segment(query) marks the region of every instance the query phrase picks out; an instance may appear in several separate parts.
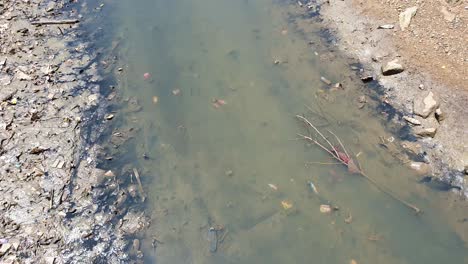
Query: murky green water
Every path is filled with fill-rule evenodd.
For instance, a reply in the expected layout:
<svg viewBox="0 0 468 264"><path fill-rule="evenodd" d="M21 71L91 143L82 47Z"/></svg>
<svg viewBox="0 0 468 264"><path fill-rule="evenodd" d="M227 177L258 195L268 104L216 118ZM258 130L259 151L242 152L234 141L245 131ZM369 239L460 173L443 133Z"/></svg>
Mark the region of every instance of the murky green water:
<svg viewBox="0 0 468 264"><path fill-rule="evenodd" d="M123 69L119 76L119 87L125 98L135 98L142 107L142 111L122 111L116 114L123 126L141 128L128 148L125 161L140 169L153 218L152 225L144 237L145 260L149 263L349 263L353 259L358 263L462 263L467 261L463 242L448 225L442 214L431 205L441 197L416 183L417 179L390 151L379 146L382 137L388 140L392 135L383 126L383 115L377 114L371 100L360 110L357 100L366 88L356 80L346 61L320 44L317 25L307 25L308 32L299 32L296 24L289 22L287 12L293 8L266 0L196 0L143 0L139 1L118 1L110 5L118 37L123 39L119 47ZM419 217L359 176L351 175L340 165L305 165L306 162L334 162L323 151L296 138L296 133L306 131L294 116L304 112L323 129L333 130L359 158L366 173L401 197L421 207L426 212ZM225 226L218 234L218 249L210 253L208 229L217 225ZM333 214L322 214L318 208L324 203L336 205L341 209ZM328 89L319 76L344 84L345 89ZM314 194L305 184L312 180L318 188L319 195ZM162 242L155 250L150 246L153 236ZM292 204L292 209L282 209L282 200ZM213 104L215 99L224 100L227 104ZM151 78L145 79L143 73L151 73ZM352 223L344 222L350 215ZM272 189L269 184L275 185L279 190ZM315 110L312 114L305 105Z"/></svg>

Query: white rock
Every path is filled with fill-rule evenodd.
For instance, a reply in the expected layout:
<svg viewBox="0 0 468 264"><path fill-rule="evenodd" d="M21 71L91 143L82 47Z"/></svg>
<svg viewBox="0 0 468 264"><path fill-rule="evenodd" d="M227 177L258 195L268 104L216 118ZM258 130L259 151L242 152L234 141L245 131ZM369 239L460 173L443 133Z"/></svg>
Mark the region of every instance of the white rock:
<svg viewBox="0 0 468 264"><path fill-rule="evenodd" d="M399 14L399 21L401 30L404 31L410 24L412 18L413 18L417 11L418 7L416 6L408 8L407 9Z"/></svg>
<svg viewBox="0 0 468 264"><path fill-rule="evenodd" d="M437 131L437 128L426 128L416 127L415 129L414 127L414 132L417 136L424 137L434 137Z"/></svg>
<svg viewBox="0 0 468 264"><path fill-rule="evenodd" d="M439 104L439 102L437 101L433 92L429 91L414 99L413 104L414 110L413 108L414 113L424 118L426 118L438 108Z"/></svg>
<svg viewBox="0 0 468 264"><path fill-rule="evenodd" d="M422 162L411 162L410 167L412 169L417 172L417 174L421 175L425 175L430 173L431 172L431 168L430 165Z"/></svg>
<svg viewBox="0 0 468 264"><path fill-rule="evenodd" d="M29 75L28 75L25 73L21 71L18 71L15 76L16 78L17 79L21 81L28 81L34 79Z"/></svg>
<svg viewBox="0 0 468 264"><path fill-rule="evenodd" d="M398 59L396 59L386 63L385 65L382 65L381 70L383 75L388 76L386 75L391 75L400 73L404 71L404 69L402 65L398 63Z"/></svg>
<svg viewBox="0 0 468 264"><path fill-rule="evenodd" d="M421 125L421 122L418 120L414 118L406 116L404 116L403 119L407 121L409 123L413 125Z"/></svg>
<svg viewBox="0 0 468 264"><path fill-rule="evenodd" d="M440 122L444 120L445 118L446 117L444 112L439 108L437 108L435 112L436 120L437 118L438 122Z"/></svg>

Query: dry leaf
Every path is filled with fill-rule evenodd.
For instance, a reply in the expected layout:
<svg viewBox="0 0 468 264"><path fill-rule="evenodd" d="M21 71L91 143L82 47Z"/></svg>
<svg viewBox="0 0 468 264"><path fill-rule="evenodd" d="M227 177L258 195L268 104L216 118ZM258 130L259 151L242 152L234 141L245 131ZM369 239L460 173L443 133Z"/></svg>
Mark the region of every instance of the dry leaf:
<svg viewBox="0 0 468 264"><path fill-rule="evenodd" d="M283 208L287 210L292 208L293 207L292 203L291 203L287 201L283 200L282 202L281 200L281 203L283 207Z"/></svg>

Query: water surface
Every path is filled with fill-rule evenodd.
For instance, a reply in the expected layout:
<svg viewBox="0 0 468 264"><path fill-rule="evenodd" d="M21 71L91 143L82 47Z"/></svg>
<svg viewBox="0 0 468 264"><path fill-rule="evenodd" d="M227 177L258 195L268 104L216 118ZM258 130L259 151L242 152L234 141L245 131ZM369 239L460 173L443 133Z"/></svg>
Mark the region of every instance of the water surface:
<svg viewBox="0 0 468 264"><path fill-rule="evenodd" d="M377 104L368 97L378 95L361 84L349 67L348 61L322 43L320 27L316 22L299 26L289 13L299 8L266 0L191 0L142 0L109 2L116 39L121 39L119 50L123 70L119 75L119 87L124 98L122 111L117 114L123 128L134 127L139 131L118 162L127 162L140 169L148 199L148 209L152 214L152 225L143 238L145 261L151 263L348 263L353 259L358 263L464 263L467 255L462 241L448 225L438 209L431 204L440 197L431 190L419 187L416 176L399 160L401 153L384 147L382 142L394 148L399 141L389 125L385 126L388 115L377 112ZM322 129L334 131L360 160L366 173L400 197L420 206L426 213L419 216L376 188L362 177L349 174L344 166L325 164L304 165L308 162L334 162L324 151L297 138L297 133L307 133L303 125L293 117L297 114L305 114ZM208 229L216 226L224 226L224 231L218 234L219 243L216 252L210 252ZM344 89L333 89L319 80L321 76L343 84ZM322 214L318 208L325 203L340 207L336 213ZM142 105L142 111L130 111L128 101ZM312 180L318 188L319 195L312 192L307 185ZM164 243L153 249L150 244L154 237ZM367 96L367 103L361 108L358 97ZM292 208L284 210L282 200L292 204ZM152 77L144 79L144 73L149 73Z"/></svg>

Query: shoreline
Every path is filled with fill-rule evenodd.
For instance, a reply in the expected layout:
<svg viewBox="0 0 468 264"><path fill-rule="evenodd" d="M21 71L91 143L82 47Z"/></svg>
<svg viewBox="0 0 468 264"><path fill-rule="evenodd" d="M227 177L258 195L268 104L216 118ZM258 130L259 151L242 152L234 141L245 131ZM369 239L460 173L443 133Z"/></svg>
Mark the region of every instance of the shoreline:
<svg viewBox="0 0 468 264"><path fill-rule="evenodd" d="M0 6L0 88L1 108L0 203L0 262L5 263L52 263L104 261L113 263L142 261L139 232L149 225L149 218L143 212L144 203L128 180L133 168L123 166L108 170L98 168L102 159L103 149L125 144L130 135L124 131L113 131L111 115L113 103L117 100L118 92L106 87L101 72L105 71L104 75L117 73L118 55L114 54L117 43L103 52L90 51L89 44L84 42L81 24L102 8L97 2L93 8L72 3L68 6L61 6L60 2L46 1L40 4L7 1ZM426 176L431 170L433 175L451 185L461 187L460 193L468 197L468 184L465 178L467 171L468 109L462 105L468 101L468 90L449 88L417 69L408 58L401 54L393 43L395 30L377 30L382 21L360 15L353 3L346 1L333 1L321 4L320 13L324 26L332 30L340 50L363 65L364 71L360 74L372 76L384 89L383 103L390 105L402 114L392 121L410 126L417 134L419 127L436 128L434 138L424 136L405 146L409 155L420 156L424 162L413 161L414 168ZM432 90L434 99L441 112L436 115L436 108L431 109L426 119L414 113L414 105L425 101ZM381 73L381 66L395 58L399 59L405 69L402 73L386 76ZM31 22L40 20L79 19L79 23L37 25ZM298 13L304 11L304 7L297 6ZM103 140L100 136L110 134Z"/></svg>
<svg viewBox="0 0 468 264"><path fill-rule="evenodd" d="M0 6L0 33L1 37L0 68L1 127L0 186L0 263L56 263L106 261L110 263L119 263L123 260L131 262L142 257L139 248L135 249L137 233L150 223L148 219L125 190L129 187L118 173L97 168L99 161L99 136L110 124L106 113L111 100L103 98L106 88L101 85L102 79L101 70L95 61L101 53L93 51L83 37L87 32L83 32L82 24L93 18L93 14L100 11L98 3L92 10L84 3L73 3L63 6L61 2L47 1L39 3L7 1ZM33 23L45 20L54 23Z"/></svg>
<svg viewBox="0 0 468 264"><path fill-rule="evenodd" d="M359 74L364 82L370 81L377 82L383 89L384 93L380 100L384 104L392 107L401 114L390 121L409 127L414 140L405 141L401 144L408 156L422 158L422 162L415 159L408 166L424 176L429 175L454 187L452 191L459 192L464 198L468 197L468 182L465 178L468 171L468 109L462 106L468 102L468 90L452 86L440 79L436 81L430 74L419 68L412 61L417 54L410 54L400 51L395 43L400 40L395 36L400 30L397 16L393 20L394 29L378 29L380 25L388 24L388 18L382 19L366 16L357 4L351 1L328 1L320 5L320 16L323 20L324 27L330 30L336 41L336 47L351 59L357 61L362 67ZM382 73L382 68L395 59L403 67L403 72L389 75ZM466 85L466 81L461 80L460 86ZM367 12L373 7L368 7Z"/></svg>

